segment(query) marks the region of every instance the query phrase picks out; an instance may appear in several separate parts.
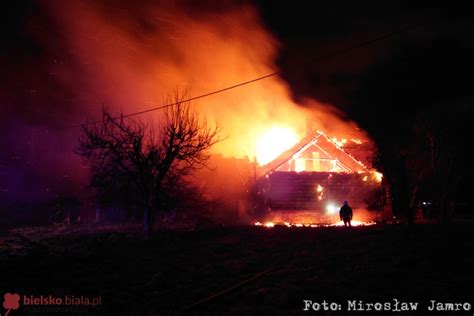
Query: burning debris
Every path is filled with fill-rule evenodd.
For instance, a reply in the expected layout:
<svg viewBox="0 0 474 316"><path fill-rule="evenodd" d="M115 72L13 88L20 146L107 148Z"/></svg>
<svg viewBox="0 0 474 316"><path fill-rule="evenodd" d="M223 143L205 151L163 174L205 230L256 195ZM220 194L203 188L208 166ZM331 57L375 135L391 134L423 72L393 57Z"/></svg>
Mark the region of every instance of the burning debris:
<svg viewBox="0 0 474 316"><path fill-rule="evenodd" d="M350 152L351 146L361 146L372 143L365 133L355 123L346 119L331 105L308 99L293 100L287 83L278 75L277 59L280 44L263 23L257 9L253 5L222 4L216 16L214 6L208 4L196 5L180 2L148 2L138 7L127 1L108 6L105 2L75 1L51 1L38 4L53 25L61 25L57 33L35 33L36 27L31 28L32 35L45 52L63 52L54 56L55 63L47 66L48 73L54 73L55 86L63 87L65 95L74 95L68 102L68 110L58 114L58 121L53 123L51 118L44 120L49 136L38 133L26 123L17 130L32 133L26 148L19 151L24 157L25 164L49 174L40 198L45 201L53 196L85 194L89 171L78 173L80 161L78 157L63 159L72 151L78 131L64 131L51 127L84 123L85 117L97 118L103 105L112 113L139 113L145 111L148 115L135 118L156 127L163 121L163 111L147 111L163 104L163 97L176 89L189 87L190 96L207 95L195 104L201 118L206 118L210 125L218 124L222 128L221 135L224 140L211 148L211 154L237 161L253 171L253 177L248 177L248 170L222 172L225 178L230 172L235 179L223 191L215 173L206 178L197 176L196 187L203 188L213 180L217 188L206 188L210 199L240 201L245 199L240 192L248 188L249 178L268 177L271 182L278 172L315 173L328 171L327 179L320 179L310 188L315 199L320 202L322 211L333 198L329 180L337 180L339 175L355 170L368 173L364 160ZM11 178L21 179L17 183L1 186L0 194L18 194L32 182L12 174ZM319 138L308 147L308 156L304 150L297 153L292 150L300 144L308 130L315 132L310 136ZM215 91L257 78L269 73L276 74L258 82L208 95ZM293 153L290 159L276 169L272 168L289 151ZM51 99L48 94L40 101L41 94L37 93L39 106L49 104ZM55 186L50 184L49 176L62 178ZM95 217L92 210L80 214L82 218ZM30 164L40 158L42 163ZM313 151L314 146L325 150ZM372 183L368 174L366 184ZM59 109L65 104L61 98ZM198 9L200 14L189 14Z"/></svg>
<svg viewBox="0 0 474 316"><path fill-rule="evenodd" d="M371 169L352 155L344 148L348 143L347 139L334 137L330 138L323 132L318 130L314 131L309 130L306 136L268 163L260 166L257 184L261 201L259 214L268 220L259 221L254 225L269 227L282 225L290 227L314 227L338 225L338 216L340 204L345 200L349 200L354 207L358 209L380 210L384 207L383 192L381 186L382 174L375 170ZM361 220L353 221L354 226L365 225L372 225L373 215L365 216L370 220ZM359 140L353 142L352 146L360 146L363 142Z"/></svg>
<svg viewBox="0 0 474 316"><path fill-rule="evenodd" d="M282 227L299 227L297 228L304 227L316 228L321 227L335 227L344 226L344 223L341 221L331 224L325 224L305 223L301 223L279 222L265 222L263 223L258 221L254 223L254 226L267 227L265 228ZM351 222L352 226L371 226L376 224L377 223L373 221L367 222L357 221L353 221Z"/></svg>

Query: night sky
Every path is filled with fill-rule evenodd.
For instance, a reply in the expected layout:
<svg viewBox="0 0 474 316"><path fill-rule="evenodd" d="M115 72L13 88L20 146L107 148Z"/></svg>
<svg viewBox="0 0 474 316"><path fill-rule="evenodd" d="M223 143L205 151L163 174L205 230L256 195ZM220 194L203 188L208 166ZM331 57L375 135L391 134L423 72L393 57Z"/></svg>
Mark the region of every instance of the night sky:
<svg viewBox="0 0 474 316"><path fill-rule="evenodd" d="M391 1L383 4L377 1L353 2L337 1L313 3L296 2L291 5L269 1L249 2L258 7L265 25L280 42L278 64L283 72L283 77L288 81L296 99L307 96L342 107L352 102L350 95L372 66L382 63L395 55L408 54L410 43L426 49L425 53L436 54L430 48L440 42L472 49L472 12L460 4L439 6L430 2ZM67 108L68 101L76 92L63 87L52 70L54 64L71 62L67 52L64 48L66 39L61 27L51 17L52 13L45 9L44 3L54 3L54 1L32 1L10 2L2 3L1 53L2 79L2 103L16 106L1 106L6 115L27 116L31 120L50 121L73 110ZM179 1L190 14L217 14L235 6L248 5L246 1L203 2ZM139 20L140 10L130 2L101 1L104 6L109 6L110 10L131 10L127 13ZM405 28L410 29L345 54L325 59L342 50ZM47 99L39 108L34 104L39 98ZM154 1L144 1L142 6L152 5ZM438 64L448 64L450 60L438 60ZM318 61L322 56L324 60Z"/></svg>
<svg viewBox="0 0 474 316"><path fill-rule="evenodd" d="M409 54L415 49L424 49L423 54L428 58L436 53L431 47L444 41L455 56L459 47L472 50L471 38L473 27L472 12L460 4L439 6L430 2L391 1L383 4L377 1L353 2L337 1L313 3L296 2L291 5L269 1L249 2L258 7L265 25L280 42L278 64L296 99L308 96L345 108L354 102L350 96L373 67L396 56ZM64 47L66 39L61 26L50 17L52 13L45 8L45 3L54 3L54 1L32 1L10 2L2 3L2 18L0 60L3 74L1 78L2 118L24 117L33 122L55 122L65 114L78 114L66 106L77 92L64 87L52 69L57 64L72 62ZM205 2L177 1L191 14L217 14L235 6L248 5L246 1ZM140 19L141 10L129 2L101 1L111 10L131 10L127 13ZM407 30L350 52L330 58L326 58L340 51L405 28ZM436 60L438 67L453 61L447 58L443 60ZM152 5L154 1L144 1L142 6ZM39 108L37 104L38 99L44 101ZM426 73L426 77L431 77L431 73Z"/></svg>

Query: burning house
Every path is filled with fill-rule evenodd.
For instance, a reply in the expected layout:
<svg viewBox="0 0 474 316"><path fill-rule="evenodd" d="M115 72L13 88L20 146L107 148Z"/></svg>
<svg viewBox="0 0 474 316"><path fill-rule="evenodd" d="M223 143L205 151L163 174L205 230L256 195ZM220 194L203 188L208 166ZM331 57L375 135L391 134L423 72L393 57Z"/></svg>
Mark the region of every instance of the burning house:
<svg viewBox="0 0 474 316"><path fill-rule="evenodd" d="M349 140L351 146L346 146L347 140L330 139L327 135L319 131L309 131L307 135L291 148L281 154L275 159L259 168L259 177L257 183L260 200L260 213L264 213L264 217L274 222L313 223L332 223L337 221L339 208L344 200L348 200L354 209L365 210L380 210L383 206L381 185L382 175L374 170L372 170L354 156L363 158L362 141L354 139ZM366 152L365 157L367 161L370 154Z"/></svg>

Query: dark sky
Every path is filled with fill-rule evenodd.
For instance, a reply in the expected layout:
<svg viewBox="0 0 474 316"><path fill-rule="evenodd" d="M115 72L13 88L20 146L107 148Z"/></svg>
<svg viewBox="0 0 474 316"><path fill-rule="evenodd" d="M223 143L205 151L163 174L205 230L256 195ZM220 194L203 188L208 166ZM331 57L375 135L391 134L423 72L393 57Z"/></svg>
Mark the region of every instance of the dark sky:
<svg viewBox="0 0 474 316"><path fill-rule="evenodd" d="M262 13L267 24L283 43L279 61L285 77L290 83L296 98L306 95L313 96L320 100L335 104L351 103L346 97L363 75L367 73L371 66L390 58L408 44L413 43L428 47L438 40L448 39L466 46L472 46L473 24L472 11L461 5L446 4L440 5L431 1L358 1L350 2L344 1L292 2L291 6L284 2L261 1ZM391 33L397 33L392 36L330 59L317 61L319 57L329 56L340 51ZM400 29L406 30L397 34Z"/></svg>

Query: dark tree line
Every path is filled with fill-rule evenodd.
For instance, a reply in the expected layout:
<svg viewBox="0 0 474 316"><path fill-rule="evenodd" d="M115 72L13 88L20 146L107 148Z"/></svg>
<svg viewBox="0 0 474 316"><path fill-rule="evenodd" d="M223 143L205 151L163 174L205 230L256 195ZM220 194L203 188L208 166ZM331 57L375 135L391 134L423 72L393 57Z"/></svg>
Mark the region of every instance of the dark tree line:
<svg viewBox="0 0 474 316"><path fill-rule="evenodd" d="M472 134L473 102L472 75L474 71L473 48L451 39L438 39L428 42L407 44L399 48L398 52L372 67L360 82L353 96L354 104L346 111L368 131L378 145L377 166L383 173L391 189L392 207L395 215L404 215L409 222L413 222L415 209L421 200L433 201L433 216L442 222L449 221L452 216L456 202L470 200L467 196L473 174L470 166L470 151L468 137Z"/></svg>

